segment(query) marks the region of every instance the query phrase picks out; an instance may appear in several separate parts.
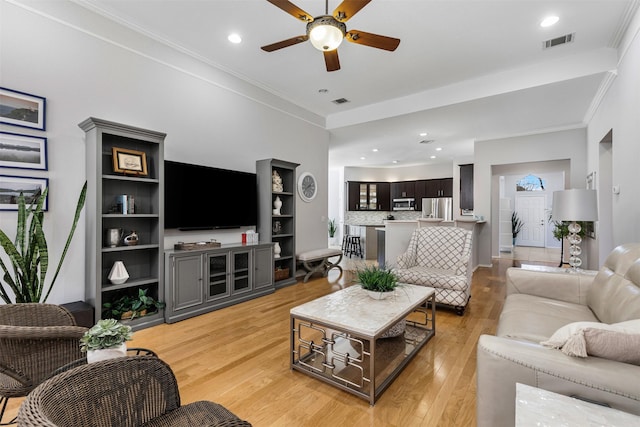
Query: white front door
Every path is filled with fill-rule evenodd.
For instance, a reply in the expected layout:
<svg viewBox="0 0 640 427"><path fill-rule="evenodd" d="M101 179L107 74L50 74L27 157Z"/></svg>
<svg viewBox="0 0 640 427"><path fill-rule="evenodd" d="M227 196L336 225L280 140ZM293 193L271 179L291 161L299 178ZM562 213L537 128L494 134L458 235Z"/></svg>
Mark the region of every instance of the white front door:
<svg viewBox="0 0 640 427"><path fill-rule="evenodd" d="M517 237L516 244L520 246L545 247L545 240L546 220L545 215L546 195L528 195L516 195L515 204L515 210L523 223L523 227Z"/></svg>

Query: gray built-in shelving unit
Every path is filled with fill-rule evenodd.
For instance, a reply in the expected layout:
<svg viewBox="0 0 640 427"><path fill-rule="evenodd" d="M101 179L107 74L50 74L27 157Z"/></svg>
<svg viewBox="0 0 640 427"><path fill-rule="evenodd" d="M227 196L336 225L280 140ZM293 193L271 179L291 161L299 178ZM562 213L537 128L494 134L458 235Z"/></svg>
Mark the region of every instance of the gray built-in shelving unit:
<svg viewBox="0 0 640 427"><path fill-rule="evenodd" d="M115 299L125 293L137 294L138 289L146 289L149 295L160 301L164 301L164 285L163 250L164 243L163 200L164 196L163 173L164 169L163 146L166 134L89 117L78 126L86 132L86 171L88 186L86 205L86 284L85 299L95 307L95 321L102 317L102 303ZM112 153L113 147L145 152L148 173L145 177L114 172ZM139 237L138 245L109 247L105 241L106 229L122 228L125 236L135 230ZM124 284L114 285L107 279L114 262L122 260L130 276ZM160 309L157 313L125 322L138 329L164 323L164 314ZM113 208L116 203L116 197L121 194L132 195L135 200L135 211L132 215L114 212Z"/></svg>
<svg viewBox="0 0 640 427"><path fill-rule="evenodd" d="M296 283L295 219L296 211L296 199L295 195L296 181L296 169L299 164L277 159L266 159L257 161L256 166L258 185L258 230L261 242L278 242L281 248L280 258L274 258L275 287L279 288ZM274 169L281 176L284 190L280 192L273 191L272 176ZM277 196L282 202L281 215L273 215L274 203ZM281 227L280 231L275 232L274 226L277 221ZM277 278L285 269L289 269L285 277Z"/></svg>

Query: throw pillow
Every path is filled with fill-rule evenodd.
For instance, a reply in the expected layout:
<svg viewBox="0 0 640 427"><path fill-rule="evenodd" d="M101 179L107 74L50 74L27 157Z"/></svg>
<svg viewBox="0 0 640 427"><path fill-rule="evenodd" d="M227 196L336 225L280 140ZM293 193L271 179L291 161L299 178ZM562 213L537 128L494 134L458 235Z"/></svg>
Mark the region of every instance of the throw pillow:
<svg viewBox="0 0 640 427"><path fill-rule="evenodd" d="M550 339L540 343L545 346L562 350L562 352L570 356L585 357L589 355L627 363L640 364L640 319L612 324L606 324L594 322L577 322L566 325L554 333Z"/></svg>
<svg viewBox="0 0 640 427"><path fill-rule="evenodd" d="M547 347L559 349L563 347L569 338L578 332L587 328L599 329L622 332L633 333L640 333L640 318L632 320L611 324L596 322L576 322L568 324L560 328L547 340L540 343L542 345Z"/></svg>
<svg viewBox="0 0 640 427"><path fill-rule="evenodd" d="M588 355L636 365L640 365L640 333L633 334L611 331L607 331L599 329L588 328L583 331L586 344L586 352Z"/></svg>

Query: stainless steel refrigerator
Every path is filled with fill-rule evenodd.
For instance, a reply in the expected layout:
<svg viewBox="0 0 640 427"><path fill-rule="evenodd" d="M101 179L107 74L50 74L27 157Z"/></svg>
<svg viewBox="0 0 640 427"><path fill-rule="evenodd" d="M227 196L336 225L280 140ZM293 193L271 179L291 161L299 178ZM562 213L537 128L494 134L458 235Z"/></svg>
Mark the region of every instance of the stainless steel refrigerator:
<svg viewBox="0 0 640 427"><path fill-rule="evenodd" d="M444 221L453 221L453 199L450 197L442 197L440 198L422 198L422 218L432 218L441 219Z"/></svg>

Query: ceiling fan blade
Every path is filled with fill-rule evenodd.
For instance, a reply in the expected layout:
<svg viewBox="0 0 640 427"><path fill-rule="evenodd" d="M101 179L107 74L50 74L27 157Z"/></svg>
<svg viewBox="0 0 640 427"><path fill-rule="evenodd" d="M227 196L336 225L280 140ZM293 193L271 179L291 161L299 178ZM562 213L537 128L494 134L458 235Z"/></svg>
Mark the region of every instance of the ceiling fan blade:
<svg viewBox="0 0 640 427"><path fill-rule="evenodd" d="M360 10L372 0L344 0L333 12L333 17L337 20L341 22L346 22L351 18Z"/></svg>
<svg viewBox="0 0 640 427"><path fill-rule="evenodd" d="M287 47L304 42L304 41L308 40L308 36L304 35L299 36L288 39L268 45L262 46L261 49L267 52L270 52Z"/></svg>
<svg viewBox="0 0 640 427"><path fill-rule="evenodd" d="M351 30L346 33L345 39L350 42L368 46L389 51L394 51L398 46L400 42L400 39L365 32L357 30Z"/></svg>
<svg viewBox="0 0 640 427"><path fill-rule="evenodd" d="M328 72L339 70L340 68L338 53L337 49L329 51L323 51L323 53L326 65L326 68Z"/></svg>
<svg viewBox="0 0 640 427"><path fill-rule="evenodd" d="M270 3L281 9L287 13L300 20L306 22L310 22L314 20L314 18L306 12L287 0L266 0Z"/></svg>

